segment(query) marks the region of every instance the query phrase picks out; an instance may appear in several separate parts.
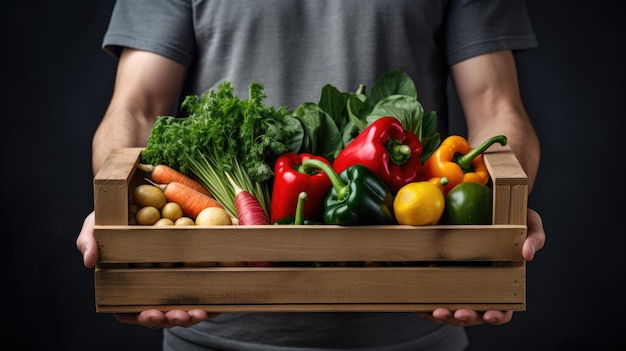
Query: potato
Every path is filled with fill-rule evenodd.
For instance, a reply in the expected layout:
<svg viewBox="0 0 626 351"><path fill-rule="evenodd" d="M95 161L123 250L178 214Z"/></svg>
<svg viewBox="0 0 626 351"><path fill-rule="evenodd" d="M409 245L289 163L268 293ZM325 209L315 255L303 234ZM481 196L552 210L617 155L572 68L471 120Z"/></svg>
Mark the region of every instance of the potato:
<svg viewBox="0 0 626 351"><path fill-rule="evenodd" d="M135 216L137 223L141 225L152 225L158 221L161 217L160 211L156 207L152 206L147 206L139 209Z"/></svg>
<svg viewBox="0 0 626 351"><path fill-rule="evenodd" d="M226 210L222 208L218 207L208 207L201 211L197 216L195 220L195 225L232 225L232 221L230 216Z"/></svg>
<svg viewBox="0 0 626 351"><path fill-rule="evenodd" d="M183 216L183 212L182 207L178 204L174 202L167 202L163 207L161 210L161 215L163 218L167 218L173 221L175 221Z"/></svg>
<svg viewBox="0 0 626 351"><path fill-rule="evenodd" d="M179 218L174 222L176 226L195 225L195 224L194 220L189 217L184 216Z"/></svg>
<svg viewBox="0 0 626 351"><path fill-rule="evenodd" d="M156 208L159 210L163 208L167 201L163 191L158 187L153 185L147 184L142 184L133 189L133 200L136 205L140 207L144 207L151 206Z"/></svg>
<svg viewBox="0 0 626 351"><path fill-rule="evenodd" d="M155 222L154 225L155 226L173 226L175 222L168 218L161 218Z"/></svg>

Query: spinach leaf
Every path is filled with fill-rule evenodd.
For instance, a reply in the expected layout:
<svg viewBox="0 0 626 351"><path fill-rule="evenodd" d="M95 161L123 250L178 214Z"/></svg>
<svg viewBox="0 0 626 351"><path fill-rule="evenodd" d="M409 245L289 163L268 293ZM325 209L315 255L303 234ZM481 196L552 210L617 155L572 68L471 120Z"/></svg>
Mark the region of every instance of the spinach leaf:
<svg viewBox="0 0 626 351"><path fill-rule="evenodd" d="M328 160L332 162L337 151L343 147L342 144L341 133L331 116L314 103L309 102L301 104L291 113L301 121L304 129L304 137L302 141L302 145L301 152L306 152L324 157Z"/></svg>
<svg viewBox="0 0 626 351"><path fill-rule="evenodd" d="M417 91L414 83L410 76L403 70L399 68L381 74L376 80L369 93L367 101L370 110L381 100L386 97L393 95L405 95L417 99Z"/></svg>
<svg viewBox="0 0 626 351"><path fill-rule="evenodd" d="M420 102L414 97L403 95L391 95L383 98L377 103L367 117L368 124L370 124L381 117L388 116L394 116L402 122L404 129L411 131L421 138L422 132L422 124L424 111Z"/></svg>
<svg viewBox="0 0 626 351"><path fill-rule="evenodd" d="M437 116L436 111L429 111L423 115L421 138L422 145L422 149L421 158L422 164L427 160L441 143L441 138L440 134L437 130Z"/></svg>
<svg viewBox="0 0 626 351"><path fill-rule="evenodd" d="M318 103L318 107L329 115L340 130L345 126L348 121L346 110L346 105L348 96L340 91L335 87L327 83L322 89L320 99Z"/></svg>

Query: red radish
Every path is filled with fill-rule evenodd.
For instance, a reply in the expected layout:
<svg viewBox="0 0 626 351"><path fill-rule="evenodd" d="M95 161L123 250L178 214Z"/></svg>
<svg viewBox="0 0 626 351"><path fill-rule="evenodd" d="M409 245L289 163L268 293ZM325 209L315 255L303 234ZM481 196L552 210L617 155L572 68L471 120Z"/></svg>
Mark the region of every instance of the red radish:
<svg viewBox="0 0 626 351"><path fill-rule="evenodd" d="M270 224L269 218L256 198L250 193L237 185L229 174L225 173L228 179L235 191L235 203L239 225L266 225ZM247 262L247 266L264 267L277 266L276 262L264 261L259 261L257 262Z"/></svg>
<svg viewBox="0 0 626 351"><path fill-rule="evenodd" d="M212 196L208 189L199 182L192 178L165 164L153 165L140 163L138 166L139 169L149 174L152 181L159 184L166 184L175 181L186 185L208 196Z"/></svg>
<svg viewBox="0 0 626 351"><path fill-rule="evenodd" d="M185 215L195 219L200 212L206 208L211 207L218 207L223 208L223 206L215 199L202 193L197 191L182 183L174 181L166 184L155 184L163 190L165 196L168 201L178 203L182 208Z"/></svg>
<svg viewBox="0 0 626 351"><path fill-rule="evenodd" d="M225 173L228 179L235 191L235 204L237 213L237 217L239 225L265 225L270 224L269 219L263 208L257 199L249 192L243 189L237 185L228 173Z"/></svg>

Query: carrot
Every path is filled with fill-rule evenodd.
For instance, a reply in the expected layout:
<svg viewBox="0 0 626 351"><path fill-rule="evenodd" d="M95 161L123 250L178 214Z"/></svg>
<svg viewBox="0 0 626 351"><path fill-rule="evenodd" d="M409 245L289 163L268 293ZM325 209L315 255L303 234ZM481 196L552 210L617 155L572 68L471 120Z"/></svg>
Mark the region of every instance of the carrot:
<svg viewBox="0 0 626 351"><path fill-rule="evenodd" d="M190 177L167 165L163 164L153 165L140 163L138 166L139 169L149 174L152 181L159 184L166 184L175 181L186 185L208 196L212 196L208 189L198 181Z"/></svg>
<svg viewBox="0 0 626 351"><path fill-rule="evenodd" d="M235 191L235 203L239 225L265 225L270 224L269 218L256 198L250 193L237 185L228 173L225 173L230 183L233 187ZM257 261L253 262L247 262L247 266L262 267L267 267L276 266L277 262L265 261Z"/></svg>
<svg viewBox="0 0 626 351"><path fill-rule="evenodd" d="M206 208L211 207L223 207L217 200L190 187L180 182L173 181L166 184L157 184L157 186L163 190L165 196L168 201L178 203L182 208L185 215L195 219L200 212Z"/></svg>
<svg viewBox="0 0 626 351"><path fill-rule="evenodd" d="M239 225L265 225L269 224L269 219L263 208L257 199L249 192L243 189L237 185L228 173L225 173L230 183L233 187L235 191L235 205L237 213L237 217Z"/></svg>

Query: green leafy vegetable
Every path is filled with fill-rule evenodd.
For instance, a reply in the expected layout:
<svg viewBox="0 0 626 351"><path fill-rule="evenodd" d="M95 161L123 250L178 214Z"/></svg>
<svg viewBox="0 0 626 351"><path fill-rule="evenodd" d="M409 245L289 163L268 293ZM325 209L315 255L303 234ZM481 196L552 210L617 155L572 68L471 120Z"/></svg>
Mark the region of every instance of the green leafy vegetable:
<svg viewBox="0 0 626 351"><path fill-rule="evenodd" d="M301 148L312 154L322 156L332 162L336 153L342 149L343 145L341 138L341 134L336 123L329 114L324 111L317 105L313 103L302 103L293 113L302 123L305 134Z"/></svg>
<svg viewBox="0 0 626 351"><path fill-rule="evenodd" d="M223 82L218 86L216 91L210 90L202 96L186 96L181 107L188 112L188 117L158 116L149 136L146 149L142 153L142 161L152 164L162 163L178 169L183 173L195 175L210 191L232 216L236 216L235 193L224 173L228 172L239 186L249 192L258 200L265 212L269 215L270 191L274 161L278 155L290 151L299 152L304 135L302 124L282 107L277 108L264 105L263 84L252 82L249 87L249 99L242 99L234 94L234 90L230 82Z"/></svg>
<svg viewBox="0 0 626 351"><path fill-rule="evenodd" d="M324 86L321 93L320 101L317 105L309 102L303 103L292 113L302 122L304 129L304 140L301 150L325 157L332 162L337 153L350 142L364 129L375 120L383 116L394 116L401 121L405 129L411 130L419 137L422 144L422 151L421 158L423 163L433 153L440 143L440 135L437 131L436 111L425 112L417 96L416 86L407 73L401 69L394 69L380 75L374 83L370 91L366 93L365 86L361 85L356 92L342 92L331 85ZM334 121L335 127L330 126L330 121ZM323 146L319 141L324 141Z"/></svg>

